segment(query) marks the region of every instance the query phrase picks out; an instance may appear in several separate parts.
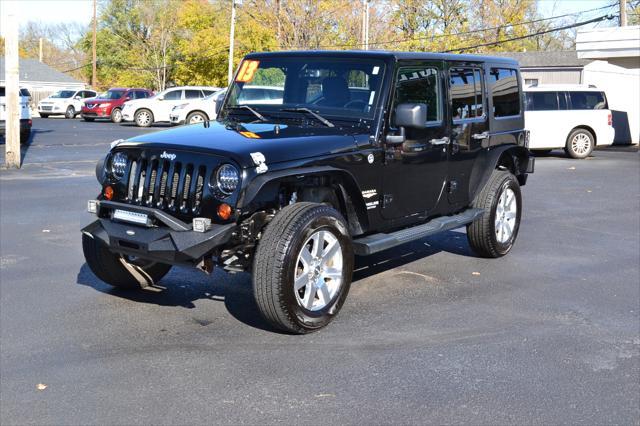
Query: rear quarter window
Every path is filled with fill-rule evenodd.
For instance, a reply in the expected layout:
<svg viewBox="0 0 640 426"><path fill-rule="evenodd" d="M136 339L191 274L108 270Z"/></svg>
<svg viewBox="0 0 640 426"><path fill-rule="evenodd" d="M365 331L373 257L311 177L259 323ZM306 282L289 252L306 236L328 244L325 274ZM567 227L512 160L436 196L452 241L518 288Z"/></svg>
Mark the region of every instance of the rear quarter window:
<svg viewBox="0 0 640 426"><path fill-rule="evenodd" d="M489 76L489 83L491 87L493 106L493 114L495 118L515 116L520 115L520 111L519 76L517 70L508 68L491 68Z"/></svg>
<svg viewBox="0 0 640 426"><path fill-rule="evenodd" d="M570 104L571 109L582 110L590 110L607 109L607 105L606 98L603 92L589 91L574 91L569 93Z"/></svg>
<svg viewBox="0 0 640 426"><path fill-rule="evenodd" d="M557 110L559 109L558 98L558 92L526 92L525 95L525 109L529 111L544 111Z"/></svg>

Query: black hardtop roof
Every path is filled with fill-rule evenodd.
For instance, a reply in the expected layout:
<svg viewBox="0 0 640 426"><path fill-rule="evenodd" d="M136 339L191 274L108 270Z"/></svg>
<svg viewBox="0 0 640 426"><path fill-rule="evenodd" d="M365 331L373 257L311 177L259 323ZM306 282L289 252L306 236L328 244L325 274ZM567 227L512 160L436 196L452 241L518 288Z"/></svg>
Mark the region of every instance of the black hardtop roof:
<svg viewBox="0 0 640 426"><path fill-rule="evenodd" d="M305 51L285 51L252 53L247 55L248 58L265 57L309 56L318 57L326 56L341 57L364 58L390 59L401 60L434 60L480 62L488 62L506 64L518 65L517 60L511 58L477 55L442 53L420 52L379 51L350 50L346 51L328 50L307 50Z"/></svg>

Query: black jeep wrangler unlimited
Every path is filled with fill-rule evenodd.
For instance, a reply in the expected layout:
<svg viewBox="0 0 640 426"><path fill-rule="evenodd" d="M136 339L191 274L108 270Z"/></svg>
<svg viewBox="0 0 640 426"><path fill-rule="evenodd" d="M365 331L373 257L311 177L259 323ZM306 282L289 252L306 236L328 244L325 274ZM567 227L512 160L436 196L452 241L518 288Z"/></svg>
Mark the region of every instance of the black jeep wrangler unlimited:
<svg viewBox="0 0 640 426"><path fill-rule="evenodd" d="M343 305L351 283L355 255L367 255L440 232L466 225L469 244L479 256L498 257L507 254L516 240L522 209L520 188L534 168L524 124L520 74L517 62L503 58L421 53L368 52L266 52L248 55L242 62L215 121L186 126L115 142L104 160L95 169L102 190L97 199L88 201L88 209L98 219L83 229L83 248L87 263L100 280L120 288L138 288L156 283L175 265L191 265L210 273L215 264L229 271L251 271L254 295L261 314L274 326L294 333L308 333L327 325Z"/></svg>

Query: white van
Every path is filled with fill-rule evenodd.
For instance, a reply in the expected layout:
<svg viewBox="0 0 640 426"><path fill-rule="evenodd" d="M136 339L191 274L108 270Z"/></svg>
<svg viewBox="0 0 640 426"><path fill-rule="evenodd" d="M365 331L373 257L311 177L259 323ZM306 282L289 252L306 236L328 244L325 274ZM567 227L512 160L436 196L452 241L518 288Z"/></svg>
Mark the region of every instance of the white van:
<svg viewBox="0 0 640 426"><path fill-rule="evenodd" d="M65 89L52 94L38 103L37 108L39 114L41 118L46 118L53 115L63 115L68 119L75 118L81 111L81 107L86 100L96 97L97 93L95 91L87 89Z"/></svg>
<svg viewBox="0 0 640 426"><path fill-rule="evenodd" d="M615 131L612 125L612 115L608 107L605 93L593 86L575 85L539 85L525 88L525 126L530 132L529 148L534 151L546 152L562 147L570 157L580 159L588 157L596 145L601 146L611 145L614 139Z"/></svg>

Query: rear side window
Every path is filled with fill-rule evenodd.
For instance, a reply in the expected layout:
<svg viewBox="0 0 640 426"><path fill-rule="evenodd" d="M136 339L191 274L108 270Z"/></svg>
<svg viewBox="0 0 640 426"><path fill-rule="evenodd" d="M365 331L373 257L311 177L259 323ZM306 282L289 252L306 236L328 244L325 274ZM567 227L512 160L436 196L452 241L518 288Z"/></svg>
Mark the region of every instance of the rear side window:
<svg viewBox="0 0 640 426"><path fill-rule="evenodd" d="M482 84L479 70L471 68L452 68L450 71L450 78L452 105L453 120L478 118L483 116Z"/></svg>
<svg viewBox="0 0 640 426"><path fill-rule="evenodd" d="M182 95L182 90L176 90L168 92L164 95L164 99L167 100L180 100Z"/></svg>
<svg viewBox="0 0 640 426"><path fill-rule="evenodd" d="M525 95L525 109L531 111L544 111L557 110L559 109L558 98L558 92L526 92Z"/></svg>
<svg viewBox="0 0 640 426"><path fill-rule="evenodd" d="M202 92L199 90L195 90L191 89L189 90L185 90L185 99L197 99L202 97Z"/></svg>
<svg viewBox="0 0 640 426"><path fill-rule="evenodd" d="M442 121L442 100L441 87L437 69L423 66L402 67L398 71L394 107L402 103L421 103L427 105L427 122L438 123Z"/></svg>
<svg viewBox="0 0 640 426"><path fill-rule="evenodd" d="M208 96L216 92L217 91L211 90L202 90L202 91L206 97L207 96Z"/></svg>
<svg viewBox="0 0 640 426"><path fill-rule="evenodd" d="M606 109L607 107L606 99L603 92L587 91L589 92L569 92L569 96L571 104L571 109L582 110L589 110Z"/></svg>
<svg viewBox="0 0 640 426"><path fill-rule="evenodd" d="M520 113L520 101L518 79L518 73L516 69L500 68L491 68L489 80L491 85L492 98L493 102L493 111L494 117L501 117L518 116Z"/></svg>

